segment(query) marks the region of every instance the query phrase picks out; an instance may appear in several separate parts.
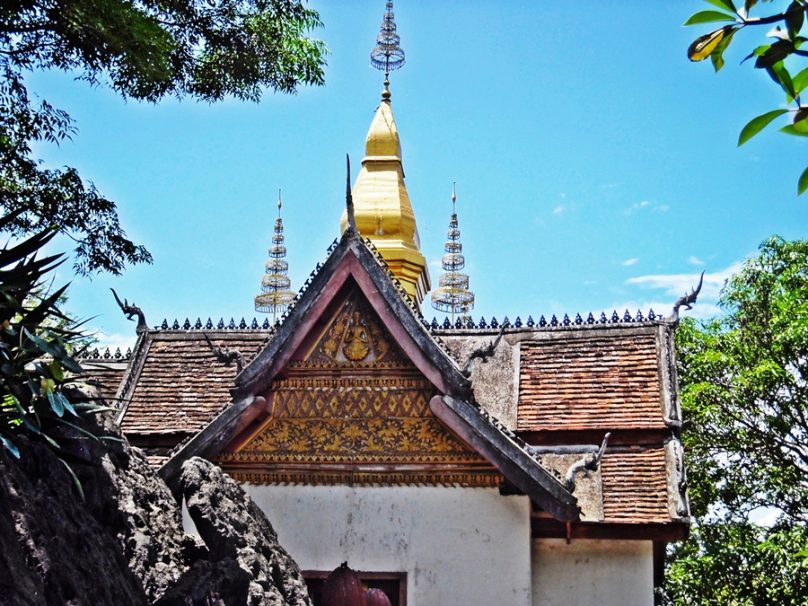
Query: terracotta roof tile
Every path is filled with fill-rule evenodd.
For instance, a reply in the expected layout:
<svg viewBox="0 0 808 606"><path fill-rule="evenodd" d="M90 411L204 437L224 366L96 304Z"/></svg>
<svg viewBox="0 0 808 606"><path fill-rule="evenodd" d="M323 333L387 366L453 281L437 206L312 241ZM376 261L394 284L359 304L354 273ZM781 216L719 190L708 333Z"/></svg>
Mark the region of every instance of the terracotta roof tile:
<svg viewBox="0 0 808 606"><path fill-rule="evenodd" d="M111 405L115 405L114 399L126 369L127 362L113 362L106 364L102 362L98 362L88 363L81 359L81 364L85 372L82 376L83 380L97 387L105 401Z"/></svg>
<svg viewBox="0 0 808 606"><path fill-rule="evenodd" d="M666 460L664 446L639 451L607 452L601 463L604 522L630 523L669 523L671 519L668 508Z"/></svg>
<svg viewBox="0 0 808 606"><path fill-rule="evenodd" d="M581 338L580 334L560 335L556 338L521 342L519 395L517 425L518 431L618 429L649 429L664 428L656 337L655 331L646 330L609 335L601 333Z"/></svg>
<svg viewBox="0 0 808 606"><path fill-rule="evenodd" d="M143 434L193 432L200 430L224 407L231 402L230 390L237 372L236 365L226 366L213 356L202 332L175 333L171 332L154 332L147 342L148 349L139 374L131 389L131 398L122 422L123 431L128 434ZM246 364L255 355L268 336L266 331L225 332L207 331L214 344L237 350L244 355Z"/></svg>

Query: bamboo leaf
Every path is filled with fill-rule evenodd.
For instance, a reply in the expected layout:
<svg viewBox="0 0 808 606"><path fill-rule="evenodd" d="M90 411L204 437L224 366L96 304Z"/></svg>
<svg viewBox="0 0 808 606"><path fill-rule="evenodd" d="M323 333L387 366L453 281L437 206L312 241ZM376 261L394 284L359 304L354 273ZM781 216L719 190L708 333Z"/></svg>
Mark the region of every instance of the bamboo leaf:
<svg viewBox="0 0 808 606"><path fill-rule="evenodd" d="M740 134L738 142L738 146L742 145L747 141L758 133L775 119L789 111L786 109L778 109L766 113L753 118L750 122L745 125Z"/></svg>
<svg viewBox="0 0 808 606"><path fill-rule="evenodd" d="M723 12L708 10L698 12L692 15L683 25L687 26L706 23L728 21L736 21L736 17L733 15L729 15Z"/></svg>

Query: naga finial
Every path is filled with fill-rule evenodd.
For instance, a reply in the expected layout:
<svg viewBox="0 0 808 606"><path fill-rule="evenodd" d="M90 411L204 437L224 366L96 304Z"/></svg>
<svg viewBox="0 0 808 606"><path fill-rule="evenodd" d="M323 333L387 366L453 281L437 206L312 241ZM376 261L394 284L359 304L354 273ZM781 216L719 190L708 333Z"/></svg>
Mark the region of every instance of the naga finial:
<svg viewBox="0 0 808 606"><path fill-rule="evenodd" d="M230 366L235 360L237 369L237 374L240 374L243 368L244 362L244 358L241 352L235 349L232 350L226 347L215 346L207 334L203 333L204 336L212 352L218 361L224 363L226 366Z"/></svg>
<svg viewBox="0 0 808 606"><path fill-rule="evenodd" d="M678 323L679 319L679 309L683 306L688 310L692 309L692 307L696 302L703 284L704 272L702 270L698 284L690 293L687 293L679 298L674 304L672 313L668 320L674 323Z"/></svg>
<svg viewBox="0 0 808 606"><path fill-rule="evenodd" d="M351 177L350 162L350 158L348 154L346 154L346 165L347 169L346 176L346 206L348 229L353 231L353 235L358 235L358 230L356 224L354 205L352 195L350 177Z"/></svg>
<svg viewBox="0 0 808 606"><path fill-rule="evenodd" d="M133 321L136 316L137 318L136 334L140 334L149 330L145 319L145 315L141 309L135 303L129 304L127 299L122 302L114 289L110 288L118 305L129 321Z"/></svg>
<svg viewBox="0 0 808 606"><path fill-rule="evenodd" d="M589 473L596 471L599 467L607 446L611 434L608 431L604 436L601 446L596 453L584 457L572 465L568 470L565 476L565 486L571 494L575 489L576 479L577 474L582 473L589 475Z"/></svg>

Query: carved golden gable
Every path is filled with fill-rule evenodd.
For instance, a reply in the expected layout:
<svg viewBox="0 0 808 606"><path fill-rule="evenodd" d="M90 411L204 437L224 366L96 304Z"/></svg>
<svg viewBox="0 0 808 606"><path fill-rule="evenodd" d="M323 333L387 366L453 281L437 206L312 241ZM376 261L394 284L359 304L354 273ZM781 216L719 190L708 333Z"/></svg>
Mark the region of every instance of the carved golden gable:
<svg viewBox="0 0 808 606"><path fill-rule="evenodd" d="M499 486L502 477L488 462L452 434L430 410L429 401L437 393L435 388L404 355L362 295L353 289L333 310L317 335L303 345L285 370L273 381L266 395L272 413L263 424L219 456L219 463L237 480L255 483L347 484L415 484L479 486Z"/></svg>

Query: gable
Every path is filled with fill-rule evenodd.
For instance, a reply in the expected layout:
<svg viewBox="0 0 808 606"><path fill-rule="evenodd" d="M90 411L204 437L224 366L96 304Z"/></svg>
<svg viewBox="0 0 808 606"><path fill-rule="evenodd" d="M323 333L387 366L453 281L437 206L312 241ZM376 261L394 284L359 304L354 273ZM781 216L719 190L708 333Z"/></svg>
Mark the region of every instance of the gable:
<svg viewBox="0 0 808 606"><path fill-rule="evenodd" d="M219 464L238 480L255 483L344 484L447 484L467 486L499 486L503 478L492 465L455 436L430 410L429 401L439 392L404 353L355 282L347 282L322 317L262 395L266 399L270 417L245 431L218 457Z"/></svg>

